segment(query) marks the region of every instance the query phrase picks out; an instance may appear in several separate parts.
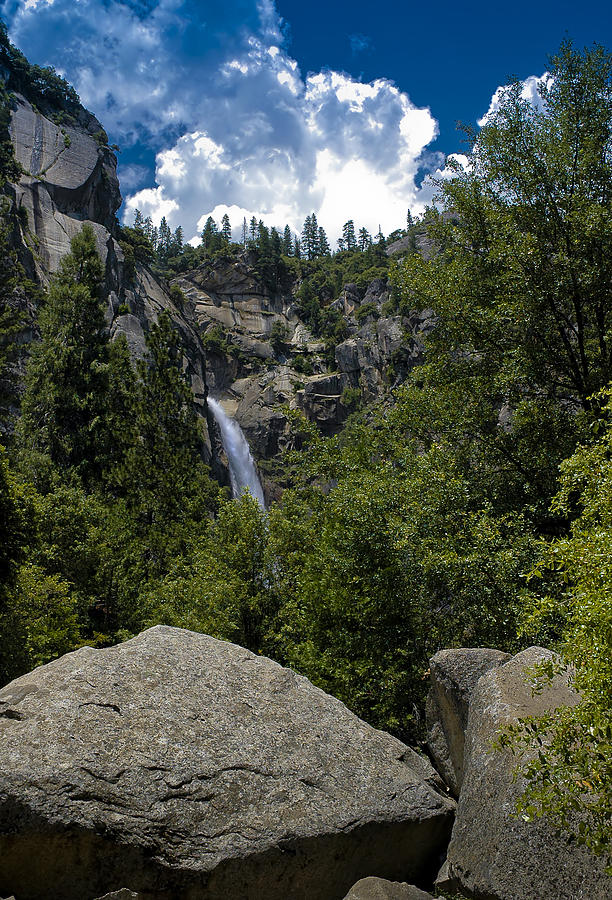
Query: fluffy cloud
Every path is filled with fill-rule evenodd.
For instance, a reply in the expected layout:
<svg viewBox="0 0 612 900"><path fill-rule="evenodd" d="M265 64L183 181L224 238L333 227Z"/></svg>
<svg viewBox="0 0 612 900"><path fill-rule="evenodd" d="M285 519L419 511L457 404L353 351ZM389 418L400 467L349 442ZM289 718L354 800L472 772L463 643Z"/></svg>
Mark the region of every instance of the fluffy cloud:
<svg viewBox="0 0 612 900"><path fill-rule="evenodd" d="M219 105L219 93L201 106L201 122L207 126L182 135L171 148L157 154L156 188L138 192L126 201L127 218L136 207L157 221L171 198L177 203L177 212L168 219L173 226L180 220L189 236L201 228L208 215L218 218L221 210L227 211L238 236L243 216L255 215L270 225L283 226L286 222L298 234L305 217L314 210L333 241L340 235L342 225L349 217L372 231L390 231L402 225L409 205L417 212L422 206L415 183L423 150L437 135L437 125L429 110L415 108L406 95L384 78L366 85L340 73L328 71L302 78L296 63L278 46L252 36L245 54L226 61L221 70L225 102Z"/></svg>
<svg viewBox="0 0 612 900"><path fill-rule="evenodd" d="M538 87L542 82L549 83L552 78L546 71L541 77L531 75L522 82L521 97L529 102L536 108L541 109L543 105L542 100L538 91ZM478 124L481 128L485 126L491 117L498 109L504 92L508 87L505 86L499 86L492 96L489 108L483 117L478 120Z"/></svg>
<svg viewBox="0 0 612 900"><path fill-rule="evenodd" d="M197 235L208 215L218 218L227 210L238 236L243 216L262 218L269 226L289 224L298 233L306 216L314 210L333 241L348 217L372 231L390 231L404 224L407 207L419 213L425 198L417 188L427 146L437 135L437 124L429 109L415 109L408 96L385 78L364 84L343 73L326 71L304 77L284 47L281 22L272 0L227 0L223 3L180 0L5 0L3 8L13 40L39 63L62 61L63 71L123 150L119 171L130 194L125 205L125 218L130 221L135 207L158 221L164 214L172 227L182 224L187 238ZM147 150L155 155L155 181L147 178Z"/></svg>

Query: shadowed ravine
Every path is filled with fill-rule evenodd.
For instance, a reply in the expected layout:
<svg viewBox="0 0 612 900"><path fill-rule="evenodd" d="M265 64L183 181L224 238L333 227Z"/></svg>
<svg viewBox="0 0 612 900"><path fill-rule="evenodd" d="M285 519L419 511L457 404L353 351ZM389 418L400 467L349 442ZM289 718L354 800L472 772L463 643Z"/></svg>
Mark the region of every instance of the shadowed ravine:
<svg viewBox="0 0 612 900"><path fill-rule="evenodd" d="M227 415L218 401L209 397L207 403L220 429L223 446L228 459L233 497L239 497L247 488L263 509L265 509L265 502L262 488L248 443L238 423Z"/></svg>

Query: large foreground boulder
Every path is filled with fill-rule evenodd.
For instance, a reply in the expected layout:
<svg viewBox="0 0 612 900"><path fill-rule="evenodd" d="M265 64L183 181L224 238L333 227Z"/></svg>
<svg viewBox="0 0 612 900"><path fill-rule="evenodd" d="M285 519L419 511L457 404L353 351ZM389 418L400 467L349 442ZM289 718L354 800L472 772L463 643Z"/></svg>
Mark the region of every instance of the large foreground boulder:
<svg viewBox="0 0 612 900"><path fill-rule="evenodd" d="M431 688L428 695L426 712L428 729L428 746L437 769L455 796L458 797L463 782L464 766L464 744L471 696L481 676L491 669L501 665L510 659L510 655L499 650L480 648L462 648L438 651L430 661Z"/></svg>
<svg viewBox="0 0 612 900"><path fill-rule="evenodd" d="M21 900L86 900L125 888L155 900L262 900L340 900L358 879L372 874L398 881L416 881L434 861L449 833L454 803L439 792L437 775L427 762L394 738L365 724L338 702L292 671L231 644L182 630L158 626L119 646L100 650L84 648L21 677L0 691L0 895L13 893Z"/></svg>
<svg viewBox="0 0 612 900"><path fill-rule="evenodd" d="M471 699L465 746L465 772L446 866L437 883L440 889L453 890L484 900L608 900L612 895L612 879L604 874L604 862L555 832L545 819L525 823L516 813L517 801L525 786L524 781L514 776L518 760L508 751L493 748L501 728L522 718L541 715L562 706L575 705L580 698L570 685L567 673L560 674L539 693L533 693L529 679L535 665L552 658L551 652L538 648L530 648L480 677Z"/></svg>
<svg viewBox="0 0 612 900"><path fill-rule="evenodd" d="M374 877L369 877L359 881L347 894L344 900L434 900L431 894L422 891L416 887L407 883L391 882L387 880Z"/></svg>

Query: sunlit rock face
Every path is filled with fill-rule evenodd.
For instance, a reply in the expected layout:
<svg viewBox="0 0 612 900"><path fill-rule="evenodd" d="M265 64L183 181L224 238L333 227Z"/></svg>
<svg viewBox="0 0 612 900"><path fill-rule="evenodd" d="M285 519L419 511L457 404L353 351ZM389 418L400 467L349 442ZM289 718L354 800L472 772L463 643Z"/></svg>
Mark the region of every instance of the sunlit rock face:
<svg viewBox="0 0 612 900"><path fill-rule="evenodd" d="M15 157L23 170L19 182L10 187L14 203L10 215L13 225L13 240L29 276L44 287L58 269L62 258L69 252L71 239L87 224L93 229L105 272L103 287L106 305L106 319L112 337L125 336L133 360L144 358L146 351L146 334L162 312L167 312L180 336L183 352L183 367L190 381L197 407L202 417L206 454L210 460L212 449L207 430L205 357L197 329L187 310L178 307L170 297L166 288L146 267L137 263L133 272L127 272L120 243L116 213L121 203L120 187L116 172L116 158L100 122L83 107L71 108L70 115L62 108L46 108L44 114L19 93L15 93L11 109L10 134ZM25 308L26 321L21 341L25 347L36 335L36 309ZM23 370L27 356L25 352L21 364Z"/></svg>
<svg viewBox="0 0 612 900"><path fill-rule="evenodd" d="M60 260L70 250L70 241L86 221L95 229L101 259L107 264L107 277L110 289L119 287L120 272L119 265L123 257L118 243L110 236L115 227L115 214L121 203L115 155L106 144L106 138L101 125L94 116L82 110L77 120L69 124L57 124L37 110L23 97L17 93L12 110L10 132L16 158L24 172L15 190L16 203L24 226L24 235L30 239L29 245L37 274L43 283L58 268ZM63 118L58 114L57 121L61 123Z"/></svg>

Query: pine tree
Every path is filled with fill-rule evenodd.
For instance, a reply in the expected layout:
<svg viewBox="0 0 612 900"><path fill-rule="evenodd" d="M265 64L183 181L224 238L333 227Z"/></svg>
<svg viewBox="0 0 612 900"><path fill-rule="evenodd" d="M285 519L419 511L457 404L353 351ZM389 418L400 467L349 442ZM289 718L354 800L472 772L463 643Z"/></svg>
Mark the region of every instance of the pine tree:
<svg viewBox="0 0 612 900"><path fill-rule="evenodd" d="M164 263L168 256L172 238L172 233L164 215L161 220L158 231L157 250L158 258Z"/></svg>
<svg viewBox="0 0 612 900"><path fill-rule="evenodd" d="M140 232L143 232L145 228L145 220L140 210L139 209L135 209L134 213L133 228Z"/></svg>
<svg viewBox="0 0 612 900"><path fill-rule="evenodd" d="M357 243L355 233L354 220L348 220L344 225L342 231L342 235L344 243L344 248L348 251L353 251L357 249Z"/></svg>
<svg viewBox="0 0 612 900"><path fill-rule="evenodd" d="M276 268L273 256L272 244L270 232L261 219L258 224L258 231L257 246L258 258L256 267L259 276L264 286L272 290L275 288L276 284L275 272Z"/></svg>
<svg viewBox="0 0 612 900"><path fill-rule="evenodd" d="M146 338L147 351L145 359L138 363L139 380L135 402L134 427L136 439L127 454L127 459L122 472L122 480L129 504L143 526L162 525L179 517L183 511L183 497L190 491L190 483L201 461L202 438L193 404L193 394L183 373L179 336L174 329L167 313L162 313Z"/></svg>
<svg viewBox="0 0 612 900"><path fill-rule="evenodd" d="M278 231L273 227L270 233L271 253L274 270L274 290L278 285L282 264L281 258L282 256L282 240Z"/></svg>
<svg viewBox="0 0 612 900"><path fill-rule="evenodd" d="M99 296L99 286L103 276L103 267L97 251L95 233L90 225L84 225L83 230L72 239L70 253L62 259L59 271L52 279L46 303L40 313L39 321L41 341L33 345L26 376L26 387L18 430L24 451L46 454L56 466L75 470L86 479L100 472L99 448L105 443L105 407L108 372L108 336L105 326L103 305Z"/></svg>
<svg viewBox="0 0 612 900"><path fill-rule="evenodd" d="M319 233L316 215L314 212L305 219L302 234L302 249L306 256L310 260L315 259L319 254Z"/></svg>
<svg viewBox="0 0 612 900"><path fill-rule="evenodd" d="M321 227L319 227L318 232L318 252L320 256L327 256L331 255L331 250L326 234L325 230Z"/></svg>
<svg viewBox="0 0 612 900"><path fill-rule="evenodd" d="M155 249L155 244L153 239L153 235L154 229L152 220L150 216L147 216L143 222L143 230L145 235L153 248Z"/></svg>
<svg viewBox="0 0 612 900"><path fill-rule="evenodd" d="M359 231L359 240L358 247L361 252L365 252L372 244L372 240L371 236L365 227L362 227Z"/></svg>
<svg viewBox="0 0 612 900"><path fill-rule="evenodd" d="M209 216L206 221L201 236L202 244L206 250L212 249L213 239L218 233L217 225L213 218Z"/></svg>
<svg viewBox="0 0 612 900"><path fill-rule="evenodd" d="M283 251L284 255L288 256L292 256L294 251L292 235L291 230L288 224L286 224L284 229L282 241L283 245Z"/></svg>
<svg viewBox="0 0 612 900"><path fill-rule="evenodd" d="M242 233L242 244L245 249L247 245L248 229L246 217L243 218Z"/></svg>
<svg viewBox="0 0 612 900"><path fill-rule="evenodd" d="M249 228L249 233L251 242L256 243L258 234L258 224L257 220L255 216L253 216L250 221Z"/></svg>
<svg viewBox="0 0 612 900"><path fill-rule="evenodd" d="M227 213L225 213L222 218L222 222L221 233L225 241L229 244L231 240L232 234L232 230L229 217Z"/></svg>
<svg viewBox="0 0 612 900"><path fill-rule="evenodd" d="M182 226L179 225L176 229L173 236L173 247L174 255L180 254L183 250L184 240L183 235L183 231Z"/></svg>

